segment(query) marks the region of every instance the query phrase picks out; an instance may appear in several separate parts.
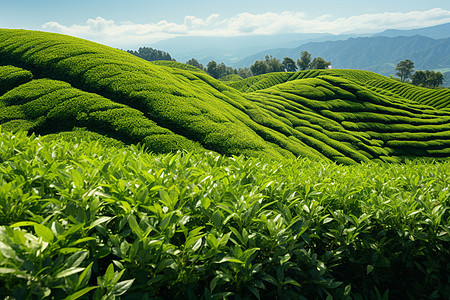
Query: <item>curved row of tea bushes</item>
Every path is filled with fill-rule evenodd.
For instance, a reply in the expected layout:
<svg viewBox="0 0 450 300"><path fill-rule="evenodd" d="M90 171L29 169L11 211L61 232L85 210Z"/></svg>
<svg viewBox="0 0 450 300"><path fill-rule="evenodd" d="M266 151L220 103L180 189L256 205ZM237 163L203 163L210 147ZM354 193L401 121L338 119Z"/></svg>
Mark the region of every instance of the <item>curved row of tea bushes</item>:
<svg viewBox="0 0 450 300"><path fill-rule="evenodd" d="M242 92L252 92L257 90L262 89L268 88L278 84L286 82L291 77L291 73L287 72L275 72L273 73L268 73L255 76L244 79L237 81L229 82L228 85Z"/></svg>
<svg viewBox="0 0 450 300"><path fill-rule="evenodd" d="M22 122L20 129L25 129L40 134L48 134L71 130L77 127L85 127L91 131L128 143L148 142L150 150L159 153L189 149L194 150L203 148L181 136L174 134L167 129L160 127L154 122L144 117L143 113L95 94L81 91L72 87L68 83L49 79L37 79L21 85L9 91L0 97L0 123L4 123L4 129L8 128L8 124ZM170 139L177 140L177 145L172 149L173 143ZM160 143L154 144L153 139L158 139ZM161 140L161 136L167 137L167 141Z"/></svg>
<svg viewBox="0 0 450 300"><path fill-rule="evenodd" d="M266 121L265 125L283 133L287 132L332 160L348 164L351 160L358 162L375 159L395 161L399 158L416 155L427 156L446 156L450 143L450 114L444 111L440 111L428 106L394 100L386 96L378 95L369 90L341 77L329 76L318 77L291 81L249 94L248 97L265 110L271 112L273 118L283 121L283 127L273 125ZM415 135L409 132L421 134L432 132L439 137L439 142L423 140L422 136L417 135L420 141L415 140ZM409 136L404 142L397 142L398 136ZM362 137L359 133L366 133ZM409 142L410 146L406 147Z"/></svg>
<svg viewBox="0 0 450 300"><path fill-rule="evenodd" d="M188 139L201 144L205 148L227 154L237 154L241 153L280 156L285 154L285 150L268 143L254 131L265 131L261 126L253 121L245 113L245 109L255 107L237 91L201 72L193 72L171 67L166 67L145 61L122 51L75 38L54 34L16 30L0 30L2 41L0 48L0 64L12 64L30 70L36 78L48 78L67 82L74 87L89 93L93 93L142 112L146 118L178 135L182 135ZM306 146L298 144L299 152L305 153L308 151Z"/></svg>
<svg viewBox="0 0 450 300"><path fill-rule="evenodd" d="M226 75L219 78L219 80L227 82L235 82L243 80L244 79L240 76L236 74L228 74L230 75Z"/></svg>
<svg viewBox="0 0 450 300"><path fill-rule="evenodd" d="M159 61L152 61L151 63L159 66L163 66L173 68L191 71L192 72L197 72L206 73L205 71L198 68L194 66L178 62L174 61L170 61L163 60Z"/></svg>
<svg viewBox="0 0 450 300"><path fill-rule="evenodd" d="M11 85L2 97L3 109L0 113L0 121L7 130L21 129L41 134L46 134L86 127L87 131L100 133L126 143L143 143L152 151L160 153L188 149L207 149L228 155L238 155L282 157L304 156L312 158L326 158L342 163L362 162L373 159L395 161L411 156L417 150L417 156L445 156L448 147L449 113L400 96L390 90L370 85L371 81L393 81L380 75L361 70L312 70L293 73L283 72L266 74L227 84L189 66L175 62L148 62L125 52L76 38L49 33L18 30L0 30L0 63L3 73L25 81ZM427 143L423 140L390 138L388 134L429 133L439 134L440 143ZM405 154L405 145L411 141L411 151Z"/></svg>
<svg viewBox="0 0 450 300"><path fill-rule="evenodd" d="M12 66L0 66L0 96L15 87L28 82L32 80L33 76L31 72L23 69Z"/></svg>
<svg viewBox="0 0 450 300"><path fill-rule="evenodd" d="M295 73L283 73L287 75L281 77L275 73L270 73L245 79L241 82L235 82L229 85L241 91L254 91L271 87L279 83L293 80L314 78L326 76L330 76L343 78L352 81L358 85L362 85L371 90L383 95L387 95L391 98L396 98L402 102L406 100L415 101L409 103L418 103L428 105L437 108L445 108L450 107L450 91L447 89L432 89L415 86L382 76L378 74L362 70L337 70L315 70L299 71Z"/></svg>
<svg viewBox="0 0 450 300"><path fill-rule="evenodd" d="M372 80L367 82L367 86L368 85L385 90L404 98L418 102L422 104L429 105L438 108L450 108L450 89L433 89L421 87L414 86L410 84L393 81L381 80Z"/></svg>

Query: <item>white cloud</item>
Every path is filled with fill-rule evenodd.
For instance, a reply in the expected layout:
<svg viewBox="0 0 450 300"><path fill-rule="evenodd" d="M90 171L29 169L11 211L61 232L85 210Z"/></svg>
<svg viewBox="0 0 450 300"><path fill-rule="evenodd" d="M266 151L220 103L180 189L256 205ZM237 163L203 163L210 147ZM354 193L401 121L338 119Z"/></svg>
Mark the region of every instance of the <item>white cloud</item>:
<svg viewBox="0 0 450 300"><path fill-rule="evenodd" d="M413 11L404 13L398 12L390 12L337 18L330 15L325 15L315 18L309 18L301 12L287 12L277 13L269 12L262 14L241 13L229 18L222 18L217 14L213 14L204 19L193 16L186 16L183 23L170 22L163 20L155 23L141 24L126 22L118 24L113 20L107 20L101 17L87 20L84 24L67 26L54 22L49 22L43 25L43 30L66 34L80 37L117 47L136 44L152 43L175 36L230 36L263 35L282 33L332 33L337 34L350 32L365 33L381 31L387 29L406 29L430 26L450 22L450 11L436 8L425 11Z"/></svg>

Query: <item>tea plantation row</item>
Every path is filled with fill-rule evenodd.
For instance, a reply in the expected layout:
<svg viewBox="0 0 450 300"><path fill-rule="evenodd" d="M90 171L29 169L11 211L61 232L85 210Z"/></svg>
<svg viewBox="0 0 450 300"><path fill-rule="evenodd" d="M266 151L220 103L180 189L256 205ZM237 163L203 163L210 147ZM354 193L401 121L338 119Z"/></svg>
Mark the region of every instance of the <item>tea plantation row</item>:
<svg viewBox="0 0 450 300"><path fill-rule="evenodd" d="M110 299L116 297L123 299L276 299L387 299L442 299L450 294L450 189L450 162L407 161L403 164L367 163L350 166L339 165L325 160L293 159L272 160L261 158L227 157L211 153L185 153L152 155L138 147L113 145L110 140L92 142L87 136L68 140L28 137L23 133L0 132L0 297L8 299Z"/></svg>
<svg viewBox="0 0 450 300"><path fill-rule="evenodd" d="M195 151L210 150L227 155L265 156L275 158L300 156L315 159L326 159L347 164L372 160L379 161L396 162L415 157L447 158L450 154L450 111L446 108L450 103L449 90L432 90L406 85L370 72L354 70L313 70L294 73L271 73L225 84L194 68L175 62L150 63L122 51L68 36L32 31L0 29L0 122L5 130L23 130L43 135L77 135L82 128L88 136L96 134L130 144L141 143L154 153L164 153L181 150Z"/></svg>

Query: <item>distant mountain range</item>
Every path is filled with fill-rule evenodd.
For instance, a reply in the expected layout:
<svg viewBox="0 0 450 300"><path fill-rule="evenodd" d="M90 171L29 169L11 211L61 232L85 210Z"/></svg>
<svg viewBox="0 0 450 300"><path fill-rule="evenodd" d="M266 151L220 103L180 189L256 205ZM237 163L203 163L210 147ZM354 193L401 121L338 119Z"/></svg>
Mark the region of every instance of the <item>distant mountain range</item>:
<svg viewBox="0 0 450 300"><path fill-rule="evenodd" d="M406 30L402 30L390 29L374 35L372 36L383 36L387 37L408 36L420 35L436 39L441 39L450 37L450 22L445 24L437 25L435 26L416 29Z"/></svg>
<svg viewBox="0 0 450 300"><path fill-rule="evenodd" d="M313 57L322 57L331 62L334 68L357 69L362 69L376 72L383 75L395 74L395 67L398 62L405 59L409 59L413 61L417 70L435 70L443 72L447 79L446 84L450 86L450 23L430 27L407 30L399 30L391 29L375 34L356 35L308 34L287 34L264 36L232 37L178 37L160 42L151 46L170 53L178 62L185 62L191 58L195 58L201 63L205 65L210 61L222 62L235 68L249 67L257 60L261 60L268 54L281 59L287 56L297 60L301 51L305 50L311 53Z"/></svg>
<svg viewBox="0 0 450 300"><path fill-rule="evenodd" d="M235 67L245 67L251 65L254 61L263 59L267 55L271 55L282 60L286 56L297 60L300 56L301 51L309 51L314 58L319 56L331 62L334 68L369 70L387 76L395 73L395 67L398 62L407 59L413 60L416 70L435 70L443 73L446 81L443 86L450 86L450 23L440 25L424 28L408 30L389 30L367 37L351 37L343 40L312 42L306 43L294 48L282 48L265 50L249 56L233 65Z"/></svg>
<svg viewBox="0 0 450 300"><path fill-rule="evenodd" d="M293 48L305 43L311 42L332 41L346 39L352 37L357 37L357 35L336 35L324 33L318 34L313 33L309 34L289 34L267 35L248 36L226 37L181 36L161 41L155 44L151 45L151 47L168 52L178 61L183 63L192 58L196 59L205 66L209 61L214 60L219 63L223 62L227 65L234 65L248 56L266 49L279 48Z"/></svg>
<svg viewBox="0 0 450 300"><path fill-rule="evenodd" d="M404 36L394 37L368 37L352 38L340 41L315 42L304 44L298 47L289 49L278 49L266 50L250 56L236 64L235 67L241 67L251 65L254 61L262 59L266 55L271 55L281 59L286 56L297 60L300 56L301 51L305 50L311 53L313 57L322 57L331 62L334 68L355 69L362 69L372 71L384 75L394 74L396 65L400 60L411 59L415 64L416 69L437 69L450 68L450 38L436 40L431 38L418 35L408 37Z"/></svg>

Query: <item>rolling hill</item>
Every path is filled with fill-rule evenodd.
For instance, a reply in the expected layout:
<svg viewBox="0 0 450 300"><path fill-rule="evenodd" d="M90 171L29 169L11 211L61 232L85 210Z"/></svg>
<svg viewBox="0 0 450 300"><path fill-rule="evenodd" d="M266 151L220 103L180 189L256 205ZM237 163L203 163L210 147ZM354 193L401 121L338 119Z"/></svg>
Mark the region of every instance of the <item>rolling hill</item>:
<svg viewBox="0 0 450 300"><path fill-rule="evenodd" d="M431 90L404 84L371 72L356 70L339 70L305 71L294 73L273 73L232 82L226 84L183 64L171 62L150 63L123 51L68 36L41 32L1 29L0 34L0 120L3 130L24 130L54 138L82 134L130 144L143 144L150 152L161 153L181 150L194 151L210 150L227 155L269 156L274 158L300 156L334 161L347 164L375 160L395 162L414 157L450 157L450 90Z"/></svg>

